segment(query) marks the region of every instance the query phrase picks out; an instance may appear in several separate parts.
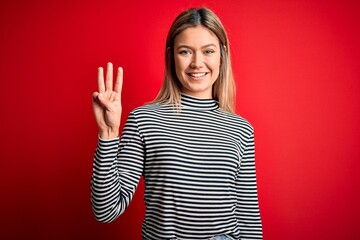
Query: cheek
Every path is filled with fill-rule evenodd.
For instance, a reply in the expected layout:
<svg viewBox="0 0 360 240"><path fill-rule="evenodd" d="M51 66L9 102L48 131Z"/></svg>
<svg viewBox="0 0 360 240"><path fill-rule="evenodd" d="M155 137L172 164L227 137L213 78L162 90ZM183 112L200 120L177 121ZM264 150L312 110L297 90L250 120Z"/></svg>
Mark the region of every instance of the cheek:
<svg viewBox="0 0 360 240"><path fill-rule="evenodd" d="M216 58L211 61L210 64L211 67L213 72L218 73L220 70L221 63L220 58L221 57L217 58Z"/></svg>
<svg viewBox="0 0 360 240"><path fill-rule="evenodd" d="M221 56L219 52L217 52L216 55L213 55L207 59L208 64L212 66L213 68L217 68L215 67L219 68L221 61Z"/></svg>
<svg viewBox="0 0 360 240"><path fill-rule="evenodd" d="M217 68L220 69L221 63L221 57L219 53L217 60L216 65L217 63Z"/></svg>
<svg viewBox="0 0 360 240"><path fill-rule="evenodd" d="M175 73L178 79L178 81L179 79L181 83L182 79L182 70L181 63L178 58L175 57L174 59L175 67Z"/></svg>
<svg viewBox="0 0 360 240"><path fill-rule="evenodd" d="M218 79L220 73L220 69L221 65L220 56L218 58L214 58L210 63L209 61L209 67L211 68L212 74L212 80L215 81Z"/></svg>
<svg viewBox="0 0 360 240"><path fill-rule="evenodd" d="M177 57L176 56L174 60L176 73L178 75L184 74L183 73L185 70L187 66L186 63L187 62L183 59L181 59Z"/></svg>

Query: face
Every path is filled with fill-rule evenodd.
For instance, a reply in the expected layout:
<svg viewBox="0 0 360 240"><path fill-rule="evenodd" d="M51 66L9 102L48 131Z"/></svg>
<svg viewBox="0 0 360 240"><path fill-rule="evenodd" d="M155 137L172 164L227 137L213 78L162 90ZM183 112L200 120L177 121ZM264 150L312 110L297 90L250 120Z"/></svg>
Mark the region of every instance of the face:
<svg viewBox="0 0 360 240"><path fill-rule="evenodd" d="M220 53L219 40L213 32L205 27L201 26L194 27L191 27L184 30L174 38L174 55L176 74L182 85L180 90L184 93L197 98L212 98L212 87L219 75L220 63Z"/></svg>

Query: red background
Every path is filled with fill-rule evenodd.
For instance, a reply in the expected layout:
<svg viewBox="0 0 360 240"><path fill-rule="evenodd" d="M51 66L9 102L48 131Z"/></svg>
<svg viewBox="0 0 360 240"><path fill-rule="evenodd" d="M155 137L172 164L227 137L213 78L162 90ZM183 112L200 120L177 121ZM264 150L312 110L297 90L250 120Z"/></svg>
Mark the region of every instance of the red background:
<svg viewBox="0 0 360 240"><path fill-rule="evenodd" d="M256 133L256 149L259 198L263 224L264 239L359 239L360 191L359 171L360 165L360 46L360 4L356 1L173 1L76 1L2 1L0 5L1 109L1 206L0 239L140 239L144 211L142 182L128 210L112 224L96 223L92 214L90 202L90 183L93 155L97 139L97 128L92 114L91 95L96 90L97 68L109 61L124 67L124 87L123 92L124 120L131 109L150 101L155 97L162 81L165 38L171 23L179 12L189 7L206 5L214 10L222 20L228 32L238 90L237 111L254 125Z"/></svg>

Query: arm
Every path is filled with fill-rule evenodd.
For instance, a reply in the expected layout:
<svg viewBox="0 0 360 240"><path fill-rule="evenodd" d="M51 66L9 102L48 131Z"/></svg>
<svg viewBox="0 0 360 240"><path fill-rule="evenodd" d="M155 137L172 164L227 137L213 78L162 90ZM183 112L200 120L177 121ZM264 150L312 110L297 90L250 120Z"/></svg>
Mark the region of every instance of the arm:
<svg viewBox="0 0 360 240"><path fill-rule="evenodd" d="M122 110L121 101L121 95L123 79L123 73L122 68L118 68L117 79L113 88L113 65L109 62L107 66L106 78L104 80L103 67L98 68L98 92L93 92L93 109L96 121L99 128L99 140L94 159L92 180L91 185L91 200L94 213L97 220L104 222L110 222L117 218L126 208L129 204L135 191L137 185L142 172L143 150L142 142L138 130L135 118L131 113L125 125L120 143L118 136Z"/></svg>
<svg viewBox="0 0 360 240"><path fill-rule="evenodd" d="M110 222L116 219L119 215L123 213L128 206L134 194L143 170L143 163L144 155L142 138L139 133L135 117L131 112L124 127L120 143L118 138L109 139L107 140L99 139L94 158L93 171L91 186L91 200L94 214L97 220L103 222Z"/></svg>
<svg viewBox="0 0 360 240"><path fill-rule="evenodd" d="M259 209L256 179L255 160L255 152L254 135L252 132L244 145L244 151L242 156L240 168L236 182L237 195L237 199L238 199L236 212L240 227L241 240L248 239L262 239L262 226Z"/></svg>

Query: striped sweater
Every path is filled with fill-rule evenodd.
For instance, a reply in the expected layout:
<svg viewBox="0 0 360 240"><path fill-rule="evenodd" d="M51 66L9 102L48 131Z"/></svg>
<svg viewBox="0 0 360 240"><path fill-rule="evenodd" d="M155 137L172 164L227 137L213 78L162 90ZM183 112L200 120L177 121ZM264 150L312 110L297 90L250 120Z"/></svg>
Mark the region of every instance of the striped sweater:
<svg viewBox="0 0 360 240"><path fill-rule="evenodd" d="M209 239L213 236L224 234L233 239L262 239L262 227L258 204L254 153L255 155L253 128L246 120L237 115L222 111L215 99L199 99L183 94L181 94L181 110L169 105L150 104L137 108L130 113L123 129L121 139L99 140L94 159L91 189L91 199L94 213L97 220L103 222L111 222L124 212L133 196L141 176L144 176L145 188L144 195L146 210L142 228L143 239Z"/></svg>

